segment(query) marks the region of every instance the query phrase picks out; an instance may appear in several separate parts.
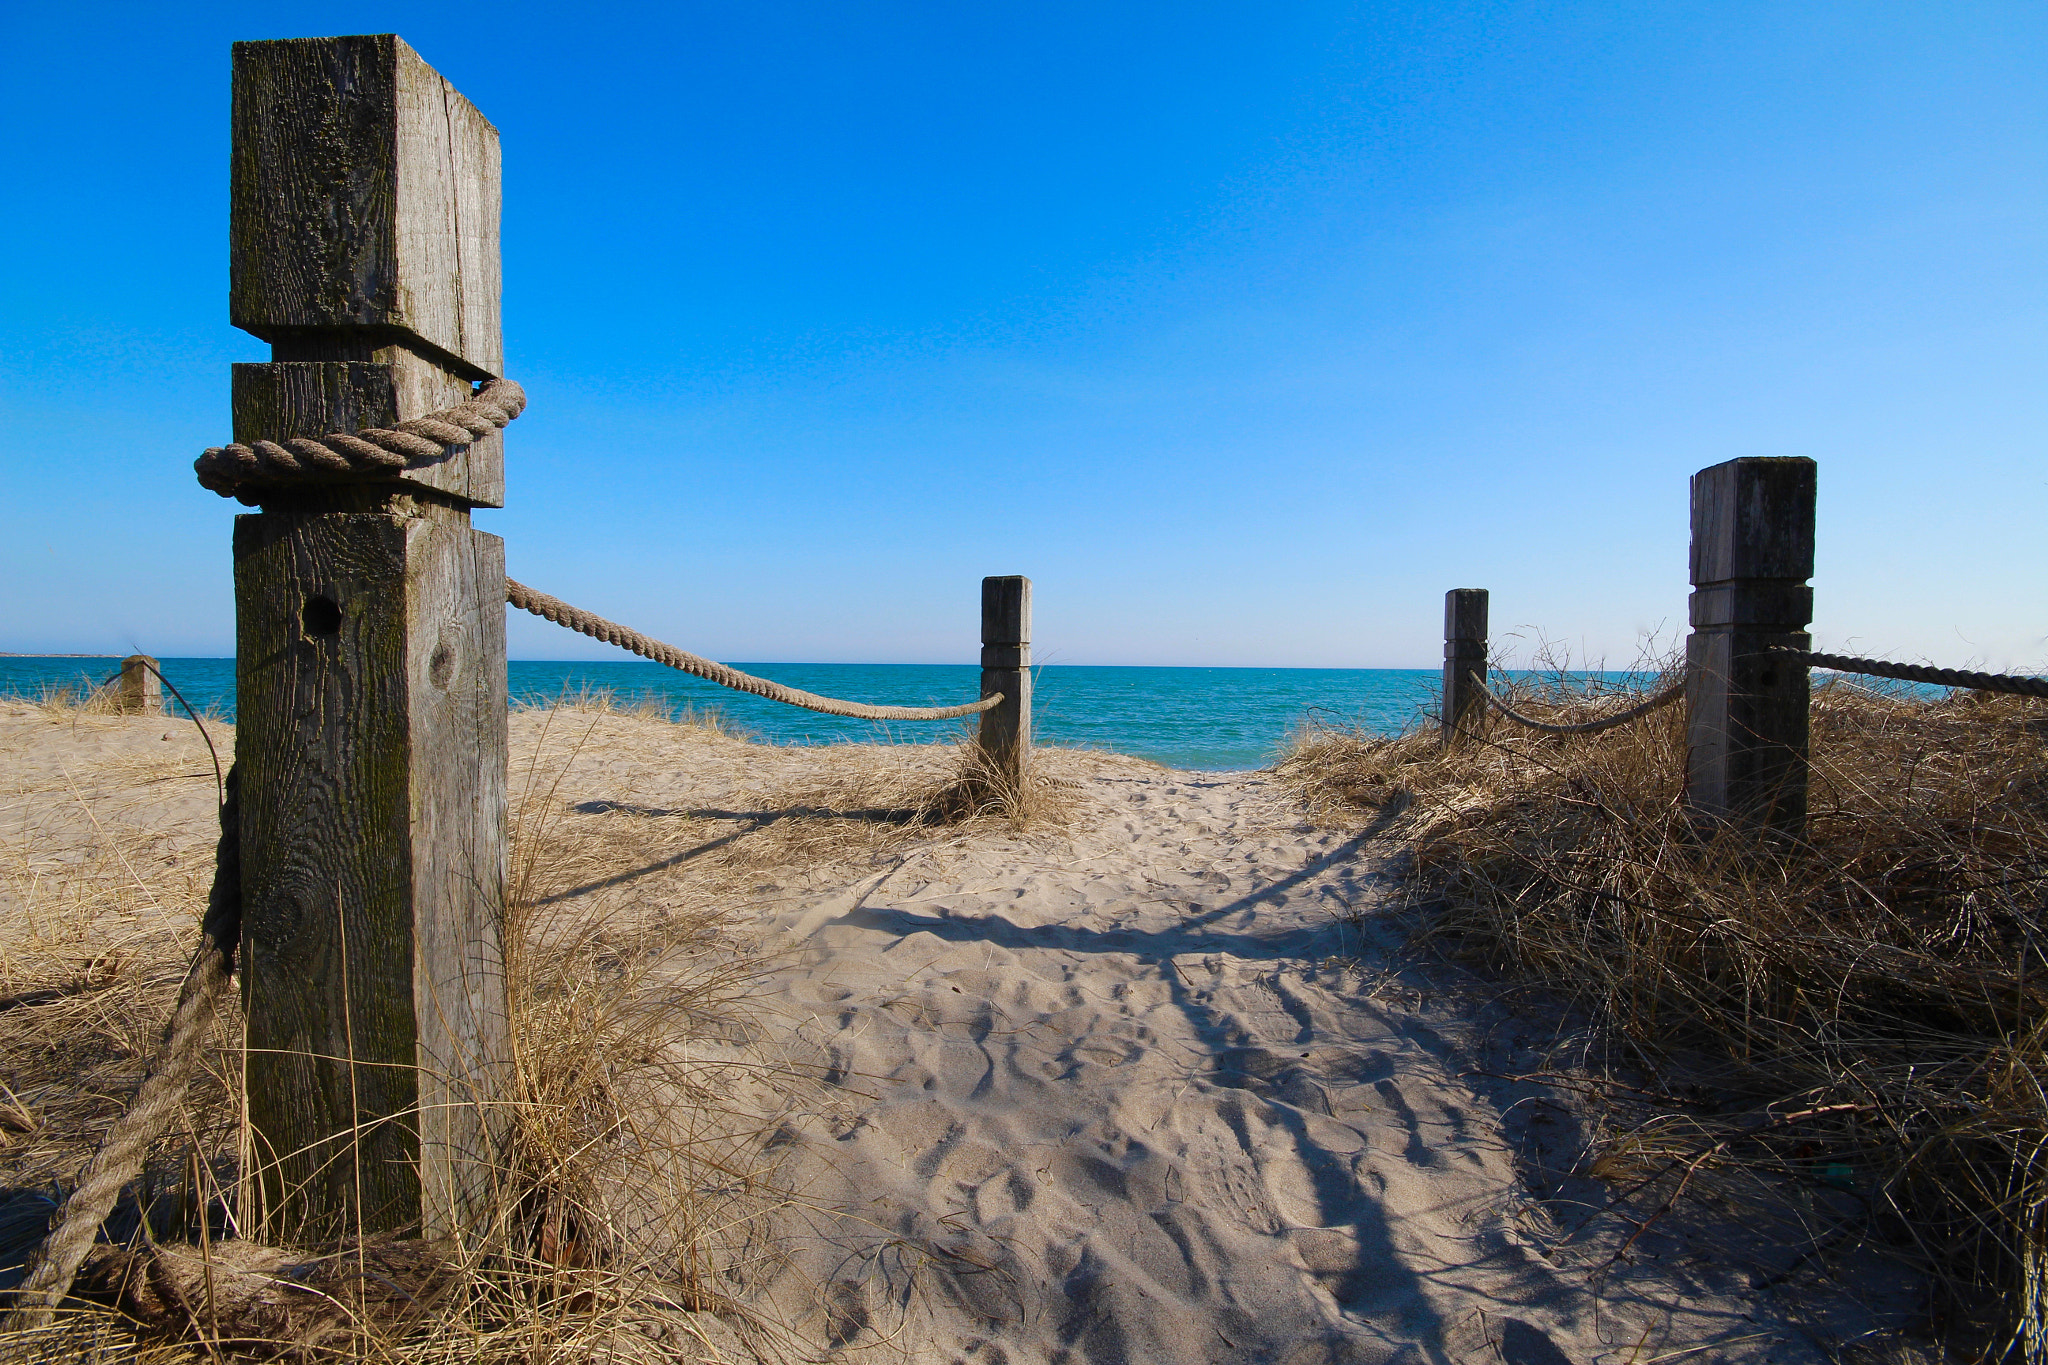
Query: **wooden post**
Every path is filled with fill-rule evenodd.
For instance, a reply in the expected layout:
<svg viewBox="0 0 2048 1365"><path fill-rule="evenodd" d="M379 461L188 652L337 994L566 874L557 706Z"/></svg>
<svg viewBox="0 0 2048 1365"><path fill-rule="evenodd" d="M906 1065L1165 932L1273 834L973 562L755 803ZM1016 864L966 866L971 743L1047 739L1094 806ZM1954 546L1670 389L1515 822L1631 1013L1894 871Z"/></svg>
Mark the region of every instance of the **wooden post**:
<svg viewBox="0 0 2048 1365"><path fill-rule="evenodd" d="M1024 576L994 576L982 580L982 606L981 697L1002 693L1004 702L981 715L978 743L989 764L1013 790L1021 788L1031 757L1031 581Z"/></svg>
<svg viewBox="0 0 2048 1365"><path fill-rule="evenodd" d="M506 875L505 573L502 541L472 529L469 508L502 504L502 438L494 433L430 467L386 479L261 491L262 513L238 517L234 534L243 890L242 976L248 1029L247 1084L255 1169L245 1216L272 1236L304 1242L363 1231L449 1236L481 1225L499 1153L495 1104L509 1075L501 933ZM233 60L231 321L271 343L273 363L234 367L234 438L274 440L407 419L460 400L473 382L500 374L497 134L476 110L394 35L236 43Z"/></svg>
<svg viewBox="0 0 2048 1365"><path fill-rule="evenodd" d="M129 714L161 714L163 710L162 682L154 670L160 666L154 657L137 654L123 660L119 680L119 711Z"/></svg>
<svg viewBox="0 0 2048 1365"><path fill-rule="evenodd" d="M1775 645L1809 650L1815 517L1816 465L1805 458L1744 458L1711 467L1694 475L1691 486L1691 632L1687 644L1688 747L1686 801L1696 815L1797 835L1804 830L1807 796L1809 681L1807 666L1774 658L1767 652Z"/></svg>
<svg viewBox="0 0 2048 1365"><path fill-rule="evenodd" d="M1474 717L1474 708L1482 703L1479 691L1488 677L1487 649L1489 593L1486 589L1452 589L1445 594L1442 736L1444 744L1453 743Z"/></svg>

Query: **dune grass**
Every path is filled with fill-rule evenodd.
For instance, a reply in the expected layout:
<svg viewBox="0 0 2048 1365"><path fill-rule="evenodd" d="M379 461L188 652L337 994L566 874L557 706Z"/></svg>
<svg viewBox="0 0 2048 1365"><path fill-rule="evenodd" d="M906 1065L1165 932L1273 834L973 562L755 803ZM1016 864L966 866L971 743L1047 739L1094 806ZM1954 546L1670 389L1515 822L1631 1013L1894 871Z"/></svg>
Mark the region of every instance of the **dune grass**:
<svg viewBox="0 0 2048 1365"><path fill-rule="evenodd" d="M1598 735L1551 738L1492 718L1467 742L1445 751L1433 727L1388 740L1330 726L1302 731L1278 770L1323 817L1348 820L1396 806L1413 853L1411 886L1423 939L1486 968L1546 984L1589 1013L1610 1040L1666 1094L1713 1097L1680 1125L1658 1124L1667 1189L1704 1167L1740 1162L1780 1178L1850 1190L1865 1201L1874 1228L1917 1258L1937 1282L1932 1324L1982 1359L2048 1360L2048 935L2048 704L2012 697L1958 693L1934 700L1817 677L1812 710L1811 823L1803 841L1776 853L1736 832L1697 829L1680 806L1686 747L1682 706ZM1515 688L1532 711L1584 715L1581 687L1560 677ZM1670 670L1631 694L1645 697L1678 676ZM1643 1148L1648 1129L1616 1138Z"/></svg>

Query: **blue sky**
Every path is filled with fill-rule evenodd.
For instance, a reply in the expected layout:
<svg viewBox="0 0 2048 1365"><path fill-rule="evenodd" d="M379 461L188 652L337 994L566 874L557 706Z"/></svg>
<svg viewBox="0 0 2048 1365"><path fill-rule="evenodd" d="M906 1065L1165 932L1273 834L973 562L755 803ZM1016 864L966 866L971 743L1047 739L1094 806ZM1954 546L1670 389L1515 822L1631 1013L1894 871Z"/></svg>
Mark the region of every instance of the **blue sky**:
<svg viewBox="0 0 2048 1365"><path fill-rule="evenodd" d="M1584 657L1629 660L1642 633L1683 629L1687 476L1735 455L1809 455L1821 463L1816 635L1827 647L2006 668L2048 664L2048 8L2030 4L690 4L610 7L272 4L10 6L0 21L0 117L14 133L0 262L0 650L231 653L230 504L196 487L189 461L228 435L228 364L269 354L225 322L228 50L233 39L398 31L503 132L507 365L533 402L508 435L508 506L477 521L505 538L515 577L693 650L733 660L967 662L983 573L1034 577L1039 658L1047 663L1433 666L1446 587L1491 587L1496 634L1526 626ZM514 657L603 657L605 649L515 613Z"/></svg>

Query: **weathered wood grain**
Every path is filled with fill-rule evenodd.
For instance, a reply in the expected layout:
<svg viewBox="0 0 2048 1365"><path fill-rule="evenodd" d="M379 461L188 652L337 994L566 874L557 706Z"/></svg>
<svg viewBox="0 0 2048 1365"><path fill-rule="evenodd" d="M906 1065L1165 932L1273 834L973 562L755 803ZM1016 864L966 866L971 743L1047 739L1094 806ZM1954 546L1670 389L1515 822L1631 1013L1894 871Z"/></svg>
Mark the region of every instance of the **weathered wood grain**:
<svg viewBox="0 0 2048 1365"><path fill-rule="evenodd" d="M1443 699L1441 723L1443 742L1450 743L1476 719L1474 708L1482 704L1480 690L1488 676L1488 616L1490 596L1487 589L1452 589L1445 596Z"/></svg>
<svg viewBox="0 0 2048 1365"><path fill-rule="evenodd" d="M236 43L234 53L230 314L233 324L276 344L307 328L363 332L378 346L409 338L468 378L483 379L503 373L499 263L500 172L497 130L395 34Z"/></svg>
<svg viewBox="0 0 2048 1365"><path fill-rule="evenodd" d="M273 1236L321 1237L423 1224L431 1233L460 1223L487 1183L495 1128L487 1107L502 1081L506 1055L500 930L505 872L505 693L502 543L447 509L428 515L268 513L236 519L238 759L244 791L262 795L243 803L243 979L248 1020L250 1120L258 1140L266 1223Z"/></svg>
<svg viewBox="0 0 2048 1365"><path fill-rule="evenodd" d="M1688 714L1686 804L1697 817L1798 834L1807 819L1809 670L1769 655L1774 646L1808 650L1815 519L1816 465L1801 457L1736 459L1701 471L1692 480L1691 596L1686 678Z"/></svg>
<svg viewBox="0 0 2048 1365"><path fill-rule="evenodd" d="M1029 768L1031 745L1031 581L1024 576L991 576L982 580L981 669L981 698L1001 693L1005 701L981 715L977 741L988 762L1011 784L1020 785Z"/></svg>

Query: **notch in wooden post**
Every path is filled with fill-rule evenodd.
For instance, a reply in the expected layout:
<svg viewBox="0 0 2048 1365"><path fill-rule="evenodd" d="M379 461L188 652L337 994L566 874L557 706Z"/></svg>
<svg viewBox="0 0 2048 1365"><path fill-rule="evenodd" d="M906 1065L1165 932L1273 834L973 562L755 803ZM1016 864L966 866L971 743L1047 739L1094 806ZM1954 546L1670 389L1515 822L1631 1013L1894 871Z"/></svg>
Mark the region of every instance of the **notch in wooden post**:
<svg viewBox="0 0 2048 1365"><path fill-rule="evenodd" d="M1450 589L1445 596L1443 700L1441 724L1443 743L1453 743L1476 717L1475 708L1482 703L1481 691L1488 677L1488 589Z"/></svg>
<svg viewBox="0 0 2048 1365"><path fill-rule="evenodd" d="M164 707L161 681L156 670L160 664L154 657L137 654L123 660L118 684L119 710L126 714L162 714Z"/></svg>
<svg viewBox="0 0 2048 1365"><path fill-rule="evenodd" d="M1696 815L1797 835L1804 830L1807 806L1809 690L1808 667L1770 654L1774 646L1809 650L1815 529L1816 465L1806 458L1743 458L1697 472L1691 482L1691 632L1687 642L1688 739L1686 800Z"/></svg>
<svg viewBox="0 0 2048 1365"><path fill-rule="evenodd" d="M1025 576L993 576L982 579L981 697L1003 694L1003 703L981 714L978 743L986 761L1013 792L1021 793L1031 755L1031 581Z"/></svg>
<svg viewBox="0 0 2048 1365"><path fill-rule="evenodd" d="M236 519L237 674L248 1105L257 1164L244 1223L298 1242L411 1228L438 1238L483 1226L497 1174L509 1061L501 931L506 881L506 684L504 544L470 526L469 507L502 503L501 437L492 434L432 466L402 475L262 490L263 513ZM273 439L406 419L460 400L473 381L500 373L497 138L489 123L393 34L235 44L231 320L273 344L273 364L235 367L233 390L236 439Z"/></svg>

